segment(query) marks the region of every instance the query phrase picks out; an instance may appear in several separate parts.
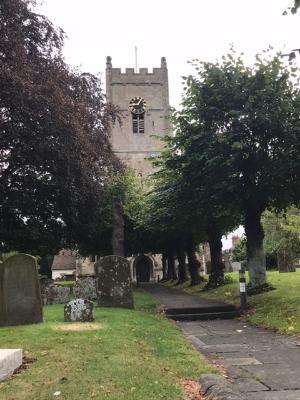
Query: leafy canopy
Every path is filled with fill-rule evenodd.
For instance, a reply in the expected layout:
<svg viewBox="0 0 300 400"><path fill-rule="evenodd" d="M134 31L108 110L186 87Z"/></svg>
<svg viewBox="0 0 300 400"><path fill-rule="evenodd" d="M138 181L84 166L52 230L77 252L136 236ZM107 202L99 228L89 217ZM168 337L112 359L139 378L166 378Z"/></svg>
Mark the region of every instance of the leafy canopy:
<svg viewBox="0 0 300 400"><path fill-rule="evenodd" d="M12 248L18 250L44 254L55 250L64 243L74 245L88 239L93 229L92 223L104 199L102 193L108 176L112 171L120 168L119 163L113 155L109 141L109 125L111 120L115 118L115 110L105 102L100 80L91 74L83 74L76 70L72 70L65 62L61 53L64 40L64 35L62 31L53 27L52 23L45 17L37 14L33 11L34 2L23 0L3 0L0 4L0 186L0 248L8 250Z"/></svg>

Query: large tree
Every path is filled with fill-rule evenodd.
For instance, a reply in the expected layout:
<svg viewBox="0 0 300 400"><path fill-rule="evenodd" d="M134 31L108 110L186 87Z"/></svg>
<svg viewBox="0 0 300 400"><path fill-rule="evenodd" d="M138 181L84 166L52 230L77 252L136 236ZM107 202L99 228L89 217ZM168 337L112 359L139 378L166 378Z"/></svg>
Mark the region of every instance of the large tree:
<svg viewBox="0 0 300 400"><path fill-rule="evenodd" d="M110 172L119 168L119 162L114 158L109 142L109 125L111 118L115 118L115 112L105 101L99 79L91 74L82 74L76 70L71 70L65 63L61 53L64 39L63 32L54 28L49 19L34 12L34 2L27 0L2 0L0 4L0 213L0 246L5 249L13 248L18 250L45 253L56 248L62 243L62 238L67 243L77 243L88 240L93 234L93 222L101 204L103 188Z"/></svg>
<svg viewBox="0 0 300 400"><path fill-rule="evenodd" d="M257 57L255 65L251 67L245 66L242 59L231 53L218 63L195 62L196 74L187 79L185 98L187 113L180 112L179 119L186 125L185 136L190 132L191 147L196 149L189 159L189 170L194 172L194 183L202 182L205 172L212 182L206 187L216 201L212 203L215 207L218 203L228 211L233 206L237 213L241 213L247 238L247 251L250 280L253 287L258 287L266 283L265 260L263 249L263 231L260 219L263 211L271 207L283 209L293 201L299 201L300 172L300 96L294 69L285 66L280 55L263 59ZM200 168L199 159L203 158L204 153L204 170ZM203 136L208 139L203 147ZM199 186L194 186L195 193ZM211 204L207 201L208 210Z"/></svg>
<svg viewBox="0 0 300 400"><path fill-rule="evenodd" d="M229 156L228 149L223 148L221 144L214 140L210 130L199 126L199 116L203 110L196 108L200 107L199 97L199 89L191 77L187 81L181 110L173 114L173 123L177 135L169 140L174 151L166 162L167 167L172 170L176 168L179 172L180 181L178 185L180 189L181 209L181 220L185 219L186 230L197 232L200 239L209 243L211 259L211 272L208 287L214 287L223 283L225 266L222 260L222 236L227 233L238 225L240 214L238 209L232 205L231 194L228 190L224 190L223 182L230 176L230 169L226 158ZM223 157L218 156L219 152ZM206 110L208 114L211 112Z"/></svg>
<svg viewBox="0 0 300 400"><path fill-rule="evenodd" d="M295 266L294 266L300 255L300 211L294 207L291 207L284 212L278 213L267 211L262 215L262 222L265 235L264 240L264 248L267 254L277 260L277 265L280 272L288 272L295 271Z"/></svg>

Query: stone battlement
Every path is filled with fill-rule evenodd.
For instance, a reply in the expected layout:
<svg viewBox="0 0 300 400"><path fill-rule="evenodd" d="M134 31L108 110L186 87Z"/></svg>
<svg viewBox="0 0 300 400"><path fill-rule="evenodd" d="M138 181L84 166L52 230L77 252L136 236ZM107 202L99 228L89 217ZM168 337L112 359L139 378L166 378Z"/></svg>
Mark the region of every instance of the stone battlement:
<svg viewBox="0 0 300 400"><path fill-rule="evenodd" d="M153 71L149 72L148 68L139 68L137 73L133 68L126 68L125 72L122 72L121 68L112 68L111 56L110 58L108 55L106 65L106 71L109 75L109 79L111 83L131 83L131 81L136 84L141 83L161 83L165 82L165 75L167 71L167 67L166 60L163 56L161 59L161 68L153 68Z"/></svg>

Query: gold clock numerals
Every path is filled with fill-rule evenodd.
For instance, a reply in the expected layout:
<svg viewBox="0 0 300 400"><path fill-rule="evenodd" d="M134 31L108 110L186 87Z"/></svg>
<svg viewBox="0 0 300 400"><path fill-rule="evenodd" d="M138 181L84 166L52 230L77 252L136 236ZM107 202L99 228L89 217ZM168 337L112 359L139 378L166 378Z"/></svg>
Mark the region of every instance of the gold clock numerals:
<svg viewBox="0 0 300 400"><path fill-rule="evenodd" d="M132 98L129 103L129 110L134 114L142 114L145 112L147 105L146 101L141 97L135 96L137 97Z"/></svg>

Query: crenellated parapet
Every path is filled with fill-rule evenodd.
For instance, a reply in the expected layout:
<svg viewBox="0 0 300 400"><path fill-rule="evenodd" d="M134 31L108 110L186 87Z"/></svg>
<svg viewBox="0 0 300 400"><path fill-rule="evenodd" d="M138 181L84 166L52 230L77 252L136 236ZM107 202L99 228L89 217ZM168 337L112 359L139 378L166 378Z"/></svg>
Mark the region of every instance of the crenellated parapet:
<svg viewBox="0 0 300 400"><path fill-rule="evenodd" d="M131 84L129 83L137 84L141 83L142 84L148 83L149 84L153 83L155 84L159 83L164 84L166 81L167 66L165 57L162 57L161 62L161 68L153 68L152 71L147 68L139 68L137 72L132 68L126 68L125 72L122 72L121 68L112 68L112 60L110 56L107 56L106 71L109 77L109 81L113 84L117 83L122 84Z"/></svg>

